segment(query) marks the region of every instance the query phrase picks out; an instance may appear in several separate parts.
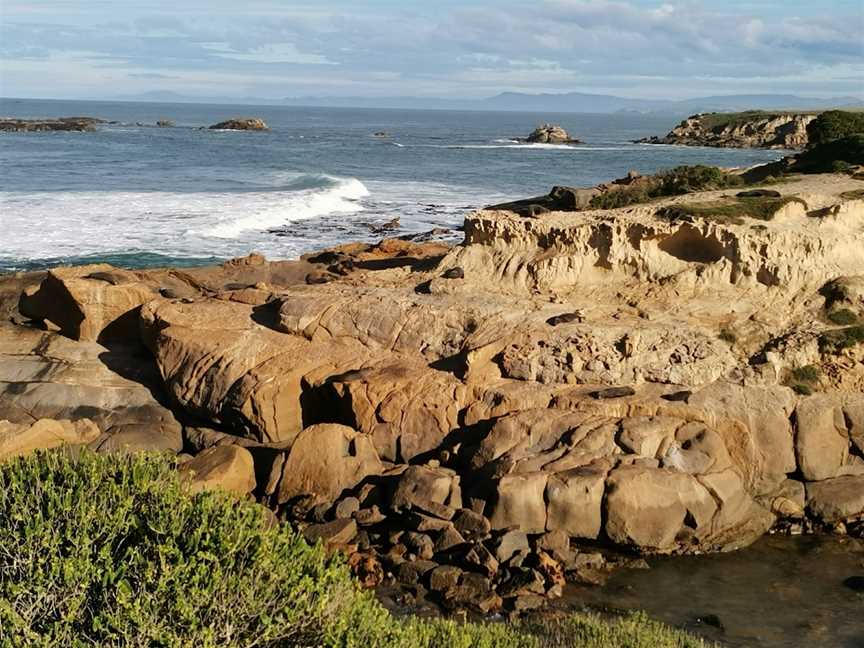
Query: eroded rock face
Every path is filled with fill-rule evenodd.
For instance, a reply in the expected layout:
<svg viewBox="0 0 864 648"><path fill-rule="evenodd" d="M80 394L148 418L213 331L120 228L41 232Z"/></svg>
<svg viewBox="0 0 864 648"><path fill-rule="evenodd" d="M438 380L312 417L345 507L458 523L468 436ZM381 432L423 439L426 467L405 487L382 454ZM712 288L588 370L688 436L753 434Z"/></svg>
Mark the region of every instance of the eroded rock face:
<svg viewBox="0 0 864 648"><path fill-rule="evenodd" d="M654 137L640 140L641 143L743 148L804 149L808 142L807 125L816 118L816 114L754 114L741 114L737 119L725 120L722 115L707 114L691 116L684 120L664 137Z"/></svg>

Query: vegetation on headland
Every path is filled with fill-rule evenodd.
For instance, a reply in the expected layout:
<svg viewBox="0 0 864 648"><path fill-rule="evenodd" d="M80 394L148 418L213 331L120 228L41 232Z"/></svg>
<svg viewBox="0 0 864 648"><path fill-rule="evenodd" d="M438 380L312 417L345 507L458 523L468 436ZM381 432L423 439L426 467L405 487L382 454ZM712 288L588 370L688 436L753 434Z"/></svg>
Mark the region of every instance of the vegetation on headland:
<svg viewBox="0 0 864 648"><path fill-rule="evenodd" d="M179 480L170 458L156 455L99 455L84 450L75 457L62 449L11 460L0 466L0 643L4 646L229 646L521 647L702 647L706 642L634 613L611 621L587 613L531 622L497 623L463 623L442 619L394 618L368 592L359 589L339 556L328 556L321 545L310 546L287 524L277 524L262 506L218 493L188 494Z"/></svg>
<svg viewBox="0 0 864 648"><path fill-rule="evenodd" d="M610 209L648 202L653 199L680 195L700 191L709 191L743 185L743 180L738 176L727 172L717 167L702 165L676 167L670 170L660 172L653 176L647 177L635 185L602 193L591 199L589 206L594 209Z"/></svg>
<svg viewBox="0 0 864 648"><path fill-rule="evenodd" d="M795 115L813 115L818 114L818 111L776 111L750 110L749 111L733 112L727 112L704 113L698 116L705 127L710 130L733 126L741 125L756 120L773 119Z"/></svg>
<svg viewBox="0 0 864 648"><path fill-rule="evenodd" d="M831 110L820 113L817 118L809 123L807 127L809 146L813 147L833 141L854 135L864 133L864 112L854 112L839 110Z"/></svg>
<svg viewBox="0 0 864 648"><path fill-rule="evenodd" d="M864 131L856 134L846 136L812 146L797 156L795 163L795 169L804 173L820 173L843 172L849 170L852 166L864 165Z"/></svg>
<svg viewBox="0 0 864 648"><path fill-rule="evenodd" d="M791 203L798 202L807 206L800 198L792 196L778 198L774 197L757 197L741 197L727 198L711 201L681 204L663 208L658 211L658 216L674 220L684 217L694 217L721 222L741 224L744 217L762 221L771 221L780 209Z"/></svg>

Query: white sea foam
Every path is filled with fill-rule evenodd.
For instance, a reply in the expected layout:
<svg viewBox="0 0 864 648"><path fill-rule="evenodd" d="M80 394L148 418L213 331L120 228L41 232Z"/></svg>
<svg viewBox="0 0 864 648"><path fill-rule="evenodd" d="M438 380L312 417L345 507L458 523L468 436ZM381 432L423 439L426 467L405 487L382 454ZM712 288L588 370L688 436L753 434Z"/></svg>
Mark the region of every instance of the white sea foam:
<svg viewBox="0 0 864 648"><path fill-rule="evenodd" d="M0 192L0 227L3 242L0 252L1 258L53 258L122 251L148 250L175 256L229 256L259 248L273 238L266 230L293 222L334 214L350 214L364 210L359 201L369 195L367 188L357 179L308 174L277 174L259 179L268 190L225 192L101 191Z"/></svg>
<svg viewBox="0 0 864 648"><path fill-rule="evenodd" d="M369 191L359 180L353 178L334 180L333 185L323 189L306 189L289 193L277 202L264 204L241 217L229 216L223 221L201 233L219 238L235 238L244 232L251 230L264 230L280 226L292 221L302 220L331 214L360 212L364 209L357 201L369 195Z"/></svg>

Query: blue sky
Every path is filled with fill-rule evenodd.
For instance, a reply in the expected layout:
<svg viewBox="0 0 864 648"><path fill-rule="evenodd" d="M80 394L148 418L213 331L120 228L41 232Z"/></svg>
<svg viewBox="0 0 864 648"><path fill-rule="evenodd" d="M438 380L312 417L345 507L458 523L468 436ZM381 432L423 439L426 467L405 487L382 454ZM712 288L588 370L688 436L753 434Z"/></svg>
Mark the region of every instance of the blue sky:
<svg viewBox="0 0 864 648"><path fill-rule="evenodd" d="M0 0L0 95L9 96L72 98L111 98L162 89L201 97L374 96L486 97L501 91L606 93L635 97L674 98L733 93L795 93L807 96L864 95L864 0L812 1L650 0L422 0L319 1L235 0L48 0L31 2Z"/></svg>

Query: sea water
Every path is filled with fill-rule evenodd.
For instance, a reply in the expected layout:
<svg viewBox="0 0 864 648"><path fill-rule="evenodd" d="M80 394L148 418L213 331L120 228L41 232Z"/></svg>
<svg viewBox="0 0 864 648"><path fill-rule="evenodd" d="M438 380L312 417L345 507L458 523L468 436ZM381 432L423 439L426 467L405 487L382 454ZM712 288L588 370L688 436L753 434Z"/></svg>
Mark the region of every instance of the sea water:
<svg viewBox="0 0 864 648"><path fill-rule="evenodd" d="M60 264L105 261L128 267L201 264L258 251L273 259L289 258L336 243L381 239L381 226L398 218L398 227L387 235L409 235L439 228L459 228L466 214L487 204L547 193L553 185L588 186L622 176L632 169L646 173L683 164L744 166L780 158L780 151L639 145L630 142L642 136L667 133L679 117L635 114L557 114L312 108L0 99L0 115L22 117L94 116L117 123L101 125L97 132L0 133L0 270L32 269ZM559 123L585 145L526 145L516 141L544 121ZM270 125L270 132L213 131L203 128L232 116L260 116ZM173 119L175 128L155 128L157 119Z"/></svg>

